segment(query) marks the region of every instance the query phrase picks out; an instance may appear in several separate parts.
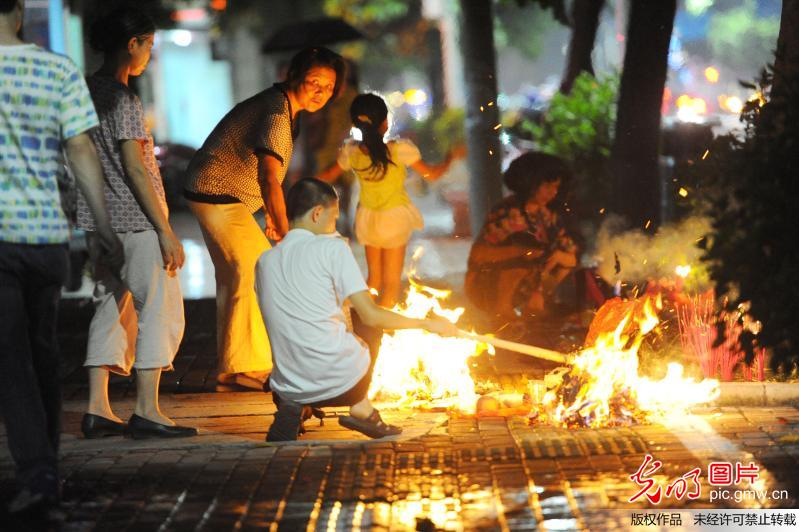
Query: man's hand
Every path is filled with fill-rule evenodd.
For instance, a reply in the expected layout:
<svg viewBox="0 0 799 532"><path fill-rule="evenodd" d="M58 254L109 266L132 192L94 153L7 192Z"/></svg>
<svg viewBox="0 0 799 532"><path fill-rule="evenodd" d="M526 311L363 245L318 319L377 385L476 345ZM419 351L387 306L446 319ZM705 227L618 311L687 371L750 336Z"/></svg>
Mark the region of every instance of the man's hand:
<svg viewBox="0 0 799 532"><path fill-rule="evenodd" d="M439 316L435 316L432 318L424 320L423 325L424 329L432 333L445 337L457 337L460 333L459 329L452 323L448 320Z"/></svg>
<svg viewBox="0 0 799 532"><path fill-rule="evenodd" d="M157 232L159 245L163 260L164 268L171 273L182 267L185 261L185 256L182 244L171 229Z"/></svg>

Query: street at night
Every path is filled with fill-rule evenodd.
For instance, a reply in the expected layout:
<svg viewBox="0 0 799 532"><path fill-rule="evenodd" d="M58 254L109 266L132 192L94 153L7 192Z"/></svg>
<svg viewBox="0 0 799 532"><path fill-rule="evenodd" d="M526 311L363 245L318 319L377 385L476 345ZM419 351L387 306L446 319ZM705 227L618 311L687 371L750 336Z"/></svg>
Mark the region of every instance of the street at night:
<svg viewBox="0 0 799 532"><path fill-rule="evenodd" d="M0 0L0 531L136 532L275 530L420 531L797 530L799 517L799 255L793 223L799 210L799 0Z"/></svg>

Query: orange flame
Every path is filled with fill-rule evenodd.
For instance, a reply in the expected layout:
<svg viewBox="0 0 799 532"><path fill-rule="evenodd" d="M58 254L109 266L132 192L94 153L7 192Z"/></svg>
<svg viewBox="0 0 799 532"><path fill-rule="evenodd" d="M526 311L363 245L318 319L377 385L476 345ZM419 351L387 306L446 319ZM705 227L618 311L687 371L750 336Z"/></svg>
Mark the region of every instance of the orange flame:
<svg viewBox="0 0 799 532"><path fill-rule="evenodd" d="M718 381L706 379L698 383L682 376L682 366L675 363L669 365L666 376L658 382L638 375L638 350L645 336L656 328L659 322L656 309L660 307L659 297L645 296L643 304L633 306L621 320L612 332L601 333L593 345L583 349L574 359L572 368L556 377L561 381L546 393L538 413L541 419L562 426L604 427L660 418L683 412L693 405L711 401L718 396Z"/></svg>
<svg viewBox="0 0 799 532"><path fill-rule="evenodd" d="M457 410L463 413L474 413L477 397L474 383L469 371L468 359L486 350L492 351L487 345L467 338L446 338L418 329L396 330L391 334L384 334L374 372L369 397L378 401L390 401L406 406L434 406ZM464 312L463 308L447 309L441 303L450 295L450 291L431 288L415 282L409 275L411 286L405 302L396 306L393 310L409 317L423 318L432 313L456 323Z"/></svg>

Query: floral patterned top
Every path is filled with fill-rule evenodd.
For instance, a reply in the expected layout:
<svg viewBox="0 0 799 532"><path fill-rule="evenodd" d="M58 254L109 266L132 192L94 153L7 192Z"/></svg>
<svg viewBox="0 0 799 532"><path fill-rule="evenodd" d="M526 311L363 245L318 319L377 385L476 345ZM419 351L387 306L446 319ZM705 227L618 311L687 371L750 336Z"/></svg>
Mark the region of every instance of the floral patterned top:
<svg viewBox="0 0 799 532"><path fill-rule="evenodd" d="M131 89L112 77L94 74L86 79L101 125L90 132L97 149L98 156L103 169L105 200L113 231L118 233L136 231L153 230L152 225L132 192L122 159L121 141L134 140L141 142L143 162L162 210L167 217L168 212L162 178L155 156L153 138L145 123L145 117L141 101ZM82 192L78 197L77 227L91 231L96 230L95 221Z"/></svg>
<svg viewBox="0 0 799 532"><path fill-rule="evenodd" d="M534 210L525 209L517 196L513 195L505 199L488 214L487 221L478 237L476 243L498 246L509 245L519 245L544 251L544 258L556 250L572 252L576 249L575 243L560 224L557 214L549 209L541 207Z"/></svg>

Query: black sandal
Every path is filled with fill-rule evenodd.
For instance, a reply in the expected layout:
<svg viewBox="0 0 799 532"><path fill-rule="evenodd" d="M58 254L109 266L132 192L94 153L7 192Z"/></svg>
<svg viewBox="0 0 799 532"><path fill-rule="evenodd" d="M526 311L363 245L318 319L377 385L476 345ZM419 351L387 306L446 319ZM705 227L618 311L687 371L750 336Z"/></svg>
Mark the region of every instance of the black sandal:
<svg viewBox="0 0 799 532"><path fill-rule="evenodd" d="M352 416L341 416L338 420L340 425L344 427L361 433L371 438L379 438L398 435L402 433L402 428L385 423L382 419L378 410L375 408L368 418L364 419L359 419Z"/></svg>

